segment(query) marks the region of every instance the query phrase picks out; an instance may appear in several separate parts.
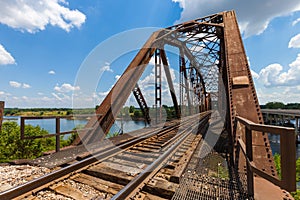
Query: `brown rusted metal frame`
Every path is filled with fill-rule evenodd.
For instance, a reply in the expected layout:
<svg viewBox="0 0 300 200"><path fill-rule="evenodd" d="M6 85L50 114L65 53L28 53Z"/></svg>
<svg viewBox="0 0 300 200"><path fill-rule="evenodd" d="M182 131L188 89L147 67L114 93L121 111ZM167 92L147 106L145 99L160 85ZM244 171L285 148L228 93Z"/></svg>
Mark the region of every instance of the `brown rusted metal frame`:
<svg viewBox="0 0 300 200"><path fill-rule="evenodd" d="M4 108L5 102L4 101L0 101L0 131L1 131L3 119L4 113Z"/></svg>
<svg viewBox="0 0 300 200"><path fill-rule="evenodd" d="M249 194L254 194L254 187L253 174L255 173L264 178L268 180L278 186L290 192L296 191L296 146L294 145L296 141L295 138L294 128L291 128L274 126L258 124L244 118L237 116L235 119L237 123L243 124L245 128L246 136L246 143L245 145L242 139L238 139L238 144L241 148L243 153L246 158L247 168L247 185ZM280 135L280 144L281 166L281 172L282 176L280 180L268 174L257 168L253 159L252 133L252 131L257 131L267 133L277 134Z"/></svg>
<svg viewBox="0 0 300 200"><path fill-rule="evenodd" d="M177 47L183 52L182 55L185 55L190 62L193 68L194 67L196 69L198 77L199 75L200 77L201 83L203 86L205 95L206 95L206 91L209 84L206 85L205 81L204 80L205 73L202 73L201 70L202 69L201 66L202 65L197 58L197 54L193 54L191 50L186 45L188 41L185 40L185 37L181 36L185 34L184 32L182 33L174 32L173 35L171 34L166 33L167 36L168 34L168 37L164 37L162 38L166 43Z"/></svg>
<svg viewBox="0 0 300 200"><path fill-rule="evenodd" d="M40 139L44 138L55 137L56 139L56 143L55 147L56 152L60 151L60 136L79 132L80 131L87 131L91 129L84 129L67 131L61 132L60 129L60 119L63 118L70 118L70 116L22 116L20 119L20 139L23 140L29 140ZM46 135L30 136L26 136L25 133L25 121L28 120L35 120L38 119L55 119L55 133L51 133Z"/></svg>
<svg viewBox="0 0 300 200"><path fill-rule="evenodd" d="M256 123L263 124L263 120L255 89L247 59L240 32L238 26L235 13L232 11L223 13L224 23L224 46L222 54L225 54L225 65L226 73L224 79L226 82L228 94L229 115L227 118L227 126L231 139L230 143L232 143L231 154L231 163L233 166L233 160L238 152L238 140L241 139L245 141L246 134L245 130L235 127L234 122L237 115L244 117ZM276 171L274 171L275 167L273 158L267 133L261 133L257 131L252 132L253 155L253 159L257 168L267 173L271 176L277 176ZM241 76L248 79L248 84L242 85L236 85L233 83L233 79ZM240 170L247 165L246 160L242 157L239 161Z"/></svg>
<svg viewBox="0 0 300 200"><path fill-rule="evenodd" d="M174 32L173 30L172 34L166 34L169 36L162 38L169 43L180 48L183 48L188 58L194 66L197 71L197 77L200 73L200 79L202 83L204 91L206 97L206 90L214 91L218 91L218 76L217 75L219 71L216 61L220 62L219 58L220 46L220 42L221 32L222 24L215 27L211 25L207 28L208 24L198 23L190 25L188 29L184 29L185 32L181 33L180 31ZM195 51L195 49L201 47L200 42L194 40L207 40L203 48L206 49L206 53ZM191 36L187 36L187 40L186 38L187 30L191 30L191 28L204 30L204 32L191 32ZM193 36L201 34L199 33L203 34L197 38L193 38ZM190 45L191 47L189 48L185 45ZM213 40L208 39L213 37ZM208 99L204 102L209 102ZM205 106L207 109L208 107L206 104ZM217 99L218 95L215 95ZM207 69L205 72L205 67Z"/></svg>
<svg viewBox="0 0 300 200"><path fill-rule="evenodd" d="M234 132L234 118L237 112L243 116L246 114L235 109L237 104L233 97L233 92L238 88L233 88L232 82L232 78L236 76L234 70L232 71L231 67L232 63L230 61L232 56L236 56L228 54L228 48L234 49L229 45L228 38L238 37L238 45L240 45L241 41L240 35L231 36L230 32L228 32L226 25L231 23L236 23L236 21L232 20L235 16L233 12L227 12L204 18L195 20L165 29L159 31L161 32L147 42L151 45L154 43L158 42L178 47L185 65L188 61L190 65L196 69L204 89L205 99L205 108L209 109L211 98L218 98L218 94L210 93L213 91L218 91L217 83L221 80L218 74L220 71L223 80L225 83L229 109L228 110L227 120L228 124L226 127L230 137L232 138L232 144L236 144L237 138ZM97 113L104 115L99 121L100 127L107 132L113 121L112 109L107 102L114 102L115 108L120 108L122 100L129 98L121 92L117 92L118 96L123 98L118 102L112 101L108 95L107 99L110 101L104 101L100 107L105 108L106 106L106 111L104 110L98 109ZM252 79L249 67L247 65L246 74L249 79L249 91L252 93L256 107L255 110L258 121L254 120L263 124L260 112L259 106ZM146 59L143 58L145 54L140 52L136 58L140 58L140 62L132 62L136 64L130 64L131 68L141 62L148 63L157 47L153 47ZM181 68L181 71L186 78L188 77L187 65L185 68ZM137 82L141 69L132 80ZM242 53L245 59L245 52L242 46L241 55ZM206 51L197 52L197 51L201 47ZM185 85L185 87L191 83L180 83ZM232 149L231 154L236 146L232 145ZM95 133L100 131L99 127L95 132ZM200 39L205 40L204 42L200 42ZM253 158L259 156L254 154ZM98 123L96 119L94 124ZM90 141L94 141L94 139L89 139ZM94 136L94 134L86 134ZM244 95L249 95L248 93Z"/></svg>
<svg viewBox="0 0 300 200"><path fill-rule="evenodd" d="M163 37L164 42L168 44L179 48L180 52L179 64L180 66L180 72L182 76L180 79L181 81L180 86L181 84L180 96L181 98L180 103L182 106L183 98L183 88L185 88L185 92L189 97L190 95L186 93L187 91L191 92L190 89L186 89L190 86L188 86L189 82L187 81L188 77L187 74L189 74L187 70L191 69L191 68L196 70L196 74L200 81L200 85L199 86L202 90L204 96L207 96L206 89L206 87L202 73L200 71L199 67L200 65L191 52L185 45L185 43L175 38L169 34L166 34L170 37ZM186 67L186 63L190 62L191 67ZM188 105L188 107L191 108L191 101ZM207 108L209 106L205 105L203 107ZM189 100L191 98L187 98L188 101ZM182 109L185 109L184 105ZM206 101L204 100L204 102L208 102ZM207 109L203 109L201 110L205 110ZM187 57L187 59L184 58ZM183 74L187 73L186 74L186 75Z"/></svg>
<svg viewBox="0 0 300 200"><path fill-rule="evenodd" d="M168 83L169 89L173 103L174 109L175 109L176 117L179 118L181 116L179 107L175 91L170 71L169 66L167 59L166 53L164 49L161 49L160 51L160 55L162 60L162 64L163 64L166 77Z"/></svg>
<svg viewBox="0 0 300 200"><path fill-rule="evenodd" d="M149 109L147 105L146 101L137 83L136 85L132 91L134 96L135 96L137 103L138 103L144 117L146 123L149 124L151 123L151 119L149 115Z"/></svg>
<svg viewBox="0 0 300 200"><path fill-rule="evenodd" d="M161 59L160 50L159 48L155 50L155 88L155 100L156 118L156 124L161 123L162 117L162 68L162 63Z"/></svg>
<svg viewBox="0 0 300 200"><path fill-rule="evenodd" d="M127 88L120 90L120 95L117 95L123 97L115 101L111 99L111 91L108 95L98 108L96 112L97 114L101 114L103 116L100 118L95 118L88 123L87 127L96 127L94 131L90 131L89 133L83 133L81 138L86 141L94 141L93 137L97 135L90 132L102 132L102 139L106 135L114 121L113 112L119 112L120 107L129 96ZM124 74L129 70L131 70L135 67L142 64L148 64L150 59L155 51L157 47L154 47L148 55L144 58L146 53L145 50L140 51L133 61L126 70ZM222 25L215 24L211 24L205 23L209 18L206 19L202 23L200 19L195 23L190 26L186 25L180 27L177 31L184 33L190 30L196 28L194 26L203 27L204 32L214 31L211 27L217 26L221 27ZM170 42L163 42L162 39L169 37L170 30L166 31L166 29L154 33L157 35L151 37L147 42L143 49L147 46L147 49L155 43L161 42L165 43L170 44ZM192 64L197 65L193 55L188 48L184 45L180 44L184 51L184 53L191 62ZM128 81L131 82L137 82L143 71L144 67L142 69L136 70L138 75L128 80L126 85L128 85ZM204 85L202 74L198 72L198 75L201 77L202 85ZM218 22L214 19L219 15L216 15L210 19L212 23L213 21ZM118 81L114 87L113 86L112 92L118 87ZM108 105L113 102L114 106L114 111L112 111L112 107ZM205 86L203 86L205 97L206 95ZM77 144L80 143L78 138L76 142ZM119 94L118 91L113 93ZM140 62L136 62L136 60L140 60ZM204 26L210 26L208 28ZM170 33L172 34L173 29ZM133 85L131 89L135 86Z"/></svg>
<svg viewBox="0 0 300 200"><path fill-rule="evenodd" d="M185 88L184 89L184 93L182 93L182 95L186 94L186 98L188 106L188 114L191 115L192 113L192 105L190 97L190 91L188 79L187 74L186 62L184 56L183 52L184 51L180 50L180 55L181 59L180 66L180 73L183 80L181 87ZM182 107L183 106L185 105L185 99L183 95L181 98Z"/></svg>
<svg viewBox="0 0 300 200"><path fill-rule="evenodd" d="M78 137L73 144L88 143L94 142L103 139L108 132L115 120L114 118L114 114L118 113L128 98L131 92L135 86L142 74L145 68L149 62L156 49L155 39L161 35L161 31L156 31L158 32L153 33L143 47L138 53L133 60L129 65L121 77L113 87L112 89L97 109L96 114L102 116L98 118L94 117L90 120L86 126L88 128L92 127L94 129L92 131L84 132L80 133L80 137Z"/></svg>
<svg viewBox="0 0 300 200"><path fill-rule="evenodd" d="M94 127L94 131L85 132L81 133L81 139L88 143L99 140L105 136L108 132L111 126L114 122L114 113L118 113L122 106L125 102L129 95L129 89L133 89L136 83L144 70L150 59L156 50L163 45L160 44L168 44L179 47L184 53L190 61L193 66L197 70L197 74L200 78L205 97L206 95L206 89L202 75L199 71L199 69L195 66L199 66L193 55L187 47L180 42L174 45L169 41L164 40L172 34L172 31L164 29L153 34L142 49L131 63L124 73L125 74L130 70L134 70L134 72L129 79L125 77L123 81L127 83L120 85L119 82L122 81L122 77L116 84L98 108L96 113L102 117L96 119L96 117L89 121L86 127ZM184 34L189 30L193 29L197 26L201 28L207 32L213 32L214 25L203 23L203 24L197 22L190 27L186 26L180 27L179 31L183 31L179 34ZM112 99L112 93L119 97L123 97L116 99ZM80 144L80 139L78 138L75 142L75 144ZM113 101L113 109L111 105L110 105ZM207 104L205 107L208 108ZM204 26L209 26L208 28ZM187 77L187 74L184 76ZM189 84L185 84L186 86ZM126 84L126 88L124 87Z"/></svg>

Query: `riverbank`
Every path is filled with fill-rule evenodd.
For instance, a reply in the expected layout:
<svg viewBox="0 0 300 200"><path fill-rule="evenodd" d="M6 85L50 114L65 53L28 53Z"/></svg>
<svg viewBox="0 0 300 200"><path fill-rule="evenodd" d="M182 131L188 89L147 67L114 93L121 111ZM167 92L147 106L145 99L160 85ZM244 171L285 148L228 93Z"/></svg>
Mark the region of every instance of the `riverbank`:
<svg viewBox="0 0 300 200"><path fill-rule="evenodd" d="M75 114L78 115L90 114L94 114L95 113L95 109L93 108L82 108L78 109L66 108L4 108L4 116L67 116Z"/></svg>

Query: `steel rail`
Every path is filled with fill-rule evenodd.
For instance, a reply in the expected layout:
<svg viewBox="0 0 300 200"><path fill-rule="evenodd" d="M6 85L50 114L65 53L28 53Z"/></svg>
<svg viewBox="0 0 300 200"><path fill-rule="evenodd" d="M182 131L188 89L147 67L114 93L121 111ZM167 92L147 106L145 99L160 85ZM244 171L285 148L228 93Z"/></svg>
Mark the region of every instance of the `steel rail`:
<svg viewBox="0 0 300 200"><path fill-rule="evenodd" d="M88 167L88 166L97 162L101 162L132 147L132 146L144 141L156 135L160 136L165 134L185 124L189 123L190 117L188 119L183 121L183 122L170 127L165 128L159 132L152 132L141 137L136 138L125 143L107 149L102 152L70 165L58 170L52 172L43 176L33 180L26 183L12 188L8 190L4 191L0 193L0 199L10 199L22 196L29 193L29 192L34 193L36 189L40 190L42 186L47 185L54 181L58 181L64 179L67 175L78 171Z"/></svg>
<svg viewBox="0 0 300 200"><path fill-rule="evenodd" d="M205 123L208 118L210 115L210 113L206 113L201 119L201 122L197 124L187 128L183 130L182 131L183 134L178 134L173 138L172 139L173 143L170 144L171 147L167 150L156 160L144 170L130 182L120 191L114 196L113 196L112 200L121 200L128 199L137 191L141 189L144 184L145 183L149 181L153 176L155 174L160 170L162 166L169 158L173 156L173 155L180 146L186 139L199 125Z"/></svg>

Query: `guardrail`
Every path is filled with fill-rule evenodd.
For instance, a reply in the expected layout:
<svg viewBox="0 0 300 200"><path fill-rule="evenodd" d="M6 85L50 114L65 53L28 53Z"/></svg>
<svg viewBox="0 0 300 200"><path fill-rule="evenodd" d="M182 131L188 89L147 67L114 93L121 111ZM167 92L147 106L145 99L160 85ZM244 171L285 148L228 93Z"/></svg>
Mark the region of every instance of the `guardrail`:
<svg viewBox="0 0 300 200"><path fill-rule="evenodd" d="M60 127L60 119L63 118L70 118L70 116L22 116L20 120L20 135L21 139L36 139L41 138L56 137L56 149L55 147L56 152L60 151L60 136L63 135L75 133L80 131L89 130L92 128L87 128L78 130L74 130L61 132ZM55 133L51 133L46 135L34 136L26 136L25 133L25 120L36 120L38 119L55 119ZM95 116L94 114L93 116Z"/></svg>
<svg viewBox="0 0 300 200"><path fill-rule="evenodd" d="M296 141L294 128L291 128L274 126L258 124L241 117L237 116L235 119L235 130L237 127L238 123L242 124L245 128L245 139L246 145L242 139L238 139L238 146L241 150L246 159L247 171L247 190L250 195L254 195L254 173L261 177L266 179L276 185L290 192L296 191L296 148L295 141ZM252 133L252 131L257 131L263 133L271 133L275 134L280 135L281 174L281 180L272 176L261 170L257 168L253 159Z"/></svg>

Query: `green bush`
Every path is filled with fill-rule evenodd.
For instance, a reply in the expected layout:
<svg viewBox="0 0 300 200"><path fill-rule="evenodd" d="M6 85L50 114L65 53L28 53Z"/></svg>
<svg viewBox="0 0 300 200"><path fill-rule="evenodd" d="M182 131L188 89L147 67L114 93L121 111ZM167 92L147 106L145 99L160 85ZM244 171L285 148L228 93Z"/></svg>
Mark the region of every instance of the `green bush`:
<svg viewBox="0 0 300 200"><path fill-rule="evenodd" d="M31 140L27 139L25 140L21 140L20 135L20 126L15 122L4 122L2 126L2 130L0 132L0 162L5 162L16 159L26 159L35 158L42 155L43 152L50 150L55 146L55 142L54 138L47 138ZM26 125L25 130L26 136L32 136L45 135L49 133L38 126L35 127L30 125Z"/></svg>
<svg viewBox="0 0 300 200"><path fill-rule="evenodd" d="M35 139L28 139L22 140L20 137L20 126L15 122L4 122L1 129L0 134L0 162L7 162L12 160L21 159L33 159L42 156L43 152L46 152L55 149L55 137ZM39 126L25 125L25 133L26 137L33 136L40 136L50 134ZM70 145L77 136L78 135L74 133L66 140L63 139L63 136L61 136L61 147Z"/></svg>
<svg viewBox="0 0 300 200"><path fill-rule="evenodd" d="M274 156L274 161L277 172L280 179L281 179L281 169L280 158L280 154L276 153ZM296 161L296 181L299 182L300 180L300 159L299 157ZM300 200L300 190L298 187L296 191L297 192L293 192L291 193L295 200Z"/></svg>

